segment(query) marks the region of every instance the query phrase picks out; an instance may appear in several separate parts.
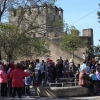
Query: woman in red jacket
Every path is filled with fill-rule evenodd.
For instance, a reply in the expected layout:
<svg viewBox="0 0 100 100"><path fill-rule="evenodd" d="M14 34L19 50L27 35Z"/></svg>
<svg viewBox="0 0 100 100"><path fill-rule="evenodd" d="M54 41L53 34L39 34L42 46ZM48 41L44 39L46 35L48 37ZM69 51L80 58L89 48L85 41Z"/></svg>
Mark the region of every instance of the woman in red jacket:
<svg viewBox="0 0 100 100"><path fill-rule="evenodd" d="M3 67L4 66L0 65L0 78L1 90L1 96L3 97L7 97L7 76L8 74L4 72Z"/></svg>
<svg viewBox="0 0 100 100"><path fill-rule="evenodd" d="M22 94L22 89L24 86L24 77L28 77L30 74L26 72L25 72L20 68L22 68L22 64L18 63L17 63L15 67L17 67L13 70L12 71L10 75L11 80L12 78L12 85L13 89L12 93L12 97L15 97L17 91L18 94L18 97L21 98Z"/></svg>

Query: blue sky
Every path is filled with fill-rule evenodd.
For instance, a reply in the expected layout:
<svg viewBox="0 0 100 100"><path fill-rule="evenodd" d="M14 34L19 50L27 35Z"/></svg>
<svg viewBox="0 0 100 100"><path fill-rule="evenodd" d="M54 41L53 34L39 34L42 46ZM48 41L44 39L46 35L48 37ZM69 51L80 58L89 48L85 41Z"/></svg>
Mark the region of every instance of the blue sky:
<svg viewBox="0 0 100 100"><path fill-rule="evenodd" d="M100 4L100 0L57 0L56 5L57 7L61 7L63 10L63 15L65 23L69 24L67 25L72 25L76 27L81 33L80 35L82 35L82 31L83 29L92 28L93 30L94 40L94 44L96 47L99 43L100 35L100 23L96 22L99 20L97 20L98 16L97 15L97 11L100 11L100 8L98 4L99 2Z"/></svg>

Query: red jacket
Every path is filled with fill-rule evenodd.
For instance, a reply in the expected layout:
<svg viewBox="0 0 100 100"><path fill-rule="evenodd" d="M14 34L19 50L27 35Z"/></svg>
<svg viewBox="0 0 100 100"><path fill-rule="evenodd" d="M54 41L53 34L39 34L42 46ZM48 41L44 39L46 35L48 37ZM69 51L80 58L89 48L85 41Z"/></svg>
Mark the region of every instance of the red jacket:
<svg viewBox="0 0 100 100"><path fill-rule="evenodd" d="M11 80L12 78L12 87L24 87L24 77L28 77L30 74L26 72L25 73L22 69L18 68L16 68L13 70L12 71L10 75Z"/></svg>
<svg viewBox="0 0 100 100"><path fill-rule="evenodd" d="M2 70L0 70L0 83L7 83L7 73L6 73Z"/></svg>

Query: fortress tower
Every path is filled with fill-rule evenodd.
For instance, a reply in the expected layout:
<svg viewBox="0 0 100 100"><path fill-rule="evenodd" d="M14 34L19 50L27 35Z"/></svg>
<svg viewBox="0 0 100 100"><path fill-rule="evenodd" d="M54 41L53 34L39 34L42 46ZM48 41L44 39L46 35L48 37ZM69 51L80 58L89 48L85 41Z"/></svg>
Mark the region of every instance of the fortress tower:
<svg viewBox="0 0 100 100"><path fill-rule="evenodd" d="M83 36L88 37L89 37L88 42L88 43L93 45L94 44L93 41L93 29L89 28L87 29L83 29Z"/></svg>
<svg viewBox="0 0 100 100"><path fill-rule="evenodd" d="M31 27L30 32L33 33L38 33L34 35L37 37L43 36L50 37L59 37L60 33L64 30L61 28L59 28L59 22L63 22L63 11L62 9L55 6L49 5L48 5L45 3L40 6L36 4L32 5L32 7L31 7L27 5L24 8L20 6L19 7L15 9L16 8L11 8L9 11L9 22L17 25L20 25L21 30L24 30L28 28L29 27Z"/></svg>

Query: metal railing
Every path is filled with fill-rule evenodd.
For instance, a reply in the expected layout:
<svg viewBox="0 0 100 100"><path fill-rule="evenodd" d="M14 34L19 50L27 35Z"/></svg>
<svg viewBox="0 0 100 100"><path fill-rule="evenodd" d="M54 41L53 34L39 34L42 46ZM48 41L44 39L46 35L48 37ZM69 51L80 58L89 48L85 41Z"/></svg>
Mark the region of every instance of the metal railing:
<svg viewBox="0 0 100 100"><path fill-rule="evenodd" d="M74 86L77 86L78 82L78 79L74 77L70 77L68 78L58 78L56 79L56 83L48 83L50 88L52 84L53 85L61 85L63 88L64 84L67 84L65 83L70 84L74 84Z"/></svg>

